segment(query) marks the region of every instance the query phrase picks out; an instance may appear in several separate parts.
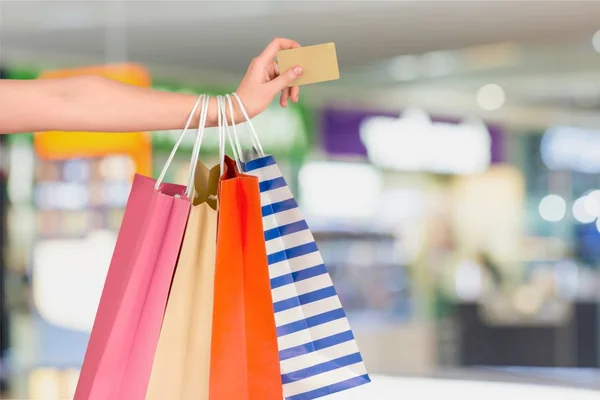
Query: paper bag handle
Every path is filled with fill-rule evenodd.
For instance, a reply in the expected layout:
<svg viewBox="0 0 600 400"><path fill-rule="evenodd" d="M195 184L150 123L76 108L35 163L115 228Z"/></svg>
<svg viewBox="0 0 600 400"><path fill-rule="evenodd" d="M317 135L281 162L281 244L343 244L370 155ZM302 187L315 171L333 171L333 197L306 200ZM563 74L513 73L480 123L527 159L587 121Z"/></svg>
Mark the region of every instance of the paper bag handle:
<svg viewBox="0 0 600 400"><path fill-rule="evenodd" d="M228 102L234 138L238 153L241 158L242 152L241 145L235 128L235 124L233 106L232 102L231 97L235 98L243 115L245 119L250 132L253 145L260 157L264 157L265 155L263 148L260 142L257 134L255 129L239 95L235 92L230 95L226 95L227 102Z"/></svg>
<svg viewBox="0 0 600 400"><path fill-rule="evenodd" d="M225 101L226 96L218 96L217 101L219 105L221 119L223 132L223 140L225 140L225 133L227 134L227 138L229 141L237 167L240 172L242 171L242 167L240 162L241 150L239 144L236 148L236 143L232 137L227 120L227 111ZM223 146L223 152L221 156L222 163L224 161L224 144ZM232 124L232 128L234 129L234 136L235 134L235 124Z"/></svg>
<svg viewBox="0 0 600 400"><path fill-rule="evenodd" d="M188 198L191 194L191 188L193 188L193 182L195 171L195 165L198 159L208 112L209 96L203 94L197 97L184 128L174 146L155 184L155 190L159 191L168 170L184 137L189 129L194 116L201 103L202 104L197 137L193 148L190 169L190 180L186 189L186 194Z"/></svg>
<svg viewBox="0 0 600 400"><path fill-rule="evenodd" d="M189 175L188 184L186 188L186 195L190 200L194 189L196 167L199 159L201 146L204 134L210 101L210 97L206 95L202 108L197 132L197 136L192 153L192 157L190 167L190 171Z"/></svg>

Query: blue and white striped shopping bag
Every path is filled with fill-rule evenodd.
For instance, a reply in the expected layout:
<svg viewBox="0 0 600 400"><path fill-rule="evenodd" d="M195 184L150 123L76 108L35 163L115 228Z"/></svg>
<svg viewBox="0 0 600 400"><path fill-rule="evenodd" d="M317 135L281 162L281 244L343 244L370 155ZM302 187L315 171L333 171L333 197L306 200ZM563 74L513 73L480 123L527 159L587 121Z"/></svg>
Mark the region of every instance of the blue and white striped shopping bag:
<svg viewBox="0 0 600 400"><path fill-rule="evenodd" d="M277 330L284 395L287 400L311 400L371 382L350 326L328 272L313 237L283 176L273 157L268 155L243 164L244 172L259 177L263 220Z"/></svg>

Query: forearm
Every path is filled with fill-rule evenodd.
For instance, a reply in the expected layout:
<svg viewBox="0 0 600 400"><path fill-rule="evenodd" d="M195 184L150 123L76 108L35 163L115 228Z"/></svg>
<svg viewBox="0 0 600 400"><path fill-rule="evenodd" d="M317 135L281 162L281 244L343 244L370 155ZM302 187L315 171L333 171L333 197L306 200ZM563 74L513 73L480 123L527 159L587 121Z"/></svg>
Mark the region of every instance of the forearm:
<svg viewBox="0 0 600 400"><path fill-rule="evenodd" d="M197 96L187 94L166 92L128 85L100 77L81 77L15 82L2 82L0 89L0 133L15 133L51 130L107 132L125 132L179 129L184 127ZM217 122L216 100L212 97L207 120L207 126L215 126ZM199 111L192 120L192 127L198 127ZM236 122L241 120L236 106Z"/></svg>

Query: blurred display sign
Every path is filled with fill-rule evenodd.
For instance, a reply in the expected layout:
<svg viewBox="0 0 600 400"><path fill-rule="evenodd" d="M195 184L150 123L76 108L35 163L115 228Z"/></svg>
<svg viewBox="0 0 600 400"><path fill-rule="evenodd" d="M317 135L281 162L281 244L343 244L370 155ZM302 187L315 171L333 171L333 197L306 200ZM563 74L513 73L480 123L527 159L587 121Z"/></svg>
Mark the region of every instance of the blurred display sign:
<svg viewBox="0 0 600 400"><path fill-rule="evenodd" d="M351 163L323 161L305 162L299 173L299 184L302 195L302 208L308 219L314 218L316 220L331 222L333 220L349 221L356 220L369 220L376 214L380 196L383 188L383 181L380 171L371 165L364 163Z"/></svg>
<svg viewBox="0 0 600 400"><path fill-rule="evenodd" d="M596 173L600 172L600 131L596 130L575 127L563 126L556 126L548 129L543 136L541 143L541 153L543 162L549 169L556 170L567 170L588 173Z"/></svg>
<svg viewBox="0 0 600 400"><path fill-rule="evenodd" d="M253 119L252 123L256 130L264 150L269 153L284 154L305 149L307 144L306 129L302 114L293 108L282 108L278 105L273 105L263 113ZM153 143L156 149L170 152L181 133L181 129L155 132L153 136ZM218 134L216 128L209 128L205 134L201 149L206 152L218 153ZM245 124L241 124L236 129L241 142L247 149L251 148L250 134ZM196 136L196 126L191 131L187 133L182 142L181 150L190 151L193 147Z"/></svg>
<svg viewBox="0 0 600 400"><path fill-rule="evenodd" d="M407 171L421 171L450 174L469 174L480 173L488 169L491 163L491 140L489 131L485 124L478 120L468 120L457 124L442 122L433 122L427 113L418 109L408 109L398 118L382 116L372 117L364 120L360 127L360 136L367 150L367 156L374 165L389 169Z"/></svg>
<svg viewBox="0 0 600 400"><path fill-rule="evenodd" d="M504 159L504 129L500 125L483 123L479 121L469 122L454 118L442 118L428 115L422 111L406 110L400 118L395 112L332 108L327 108L320 114L321 142L328 155L368 157L368 152L366 136L370 136L370 140L386 145L385 152L389 154L384 157L384 161L402 163L401 168L434 172L440 168L447 170L449 160L454 162L464 156L466 150L461 147L472 135L476 143L468 142L468 152L477 152L478 163L502 163ZM421 122L420 137L406 130L407 126L417 124L411 121L413 115ZM441 157L441 161L435 161L433 171L430 160L435 157ZM368 128L364 125L377 125L380 132L375 132L375 128ZM410 157L409 161L401 160L402 157ZM368 134L364 133L365 128L372 132ZM449 169L456 169L453 163Z"/></svg>
<svg viewBox="0 0 600 400"><path fill-rule="evenodd" d="M123 154L128 155L135 161L137 173L151 174L151 140L148 134L143 132L127 133L102 133L49 131L36 133L34 137L34 144L37 155L41 158L47 160L62 160L71 158L98 157L113 154ZM151 87L151 79L147 70L142 66L135 64L116 64L114 65L93 66L81 68L47 71L40 74L39 78L60 78L85 75L94 75L101 76L125 83L143 87Z"/></svg>

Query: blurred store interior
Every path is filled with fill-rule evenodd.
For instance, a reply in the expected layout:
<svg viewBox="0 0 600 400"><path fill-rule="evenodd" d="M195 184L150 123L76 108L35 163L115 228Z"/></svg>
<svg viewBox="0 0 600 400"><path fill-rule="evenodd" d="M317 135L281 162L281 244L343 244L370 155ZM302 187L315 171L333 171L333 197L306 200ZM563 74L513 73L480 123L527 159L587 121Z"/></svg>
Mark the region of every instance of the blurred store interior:
<svg viewBox="0 0 600 400"><path fill-rule="evenodd" d="M514 382L551 388L600 390L600 1L133 1L0 1L0 62L3 78L29 79L69 68L123 64L122 74L135 82L146 71L153 87L166 90L218 94L234 91L249 61L275 36L291 37L306 45L335 41L342 75L341 80L301 88L301 103L282 110L276 103L255 121L264 148L276 156L312 228L358 340L370 374L400 379L396 389L415 388L427 378L488 382ZM7 398L53 400L70 398L78 375L134 171L158 173L174 143L177 131L129 134L134 146L124 147L110 136L85 136L89 148L75 145L59 132L1 136L0 257L2 337L0 382ZM188 171L193 136L189 137L168 179L182 183ZM217 137L210 134L202 158L208 164L217 162ZM386 396L373 398L400 398L391 388ZM575 390L561 398L577 399ZM447 390L468 391L460 385Z"/></svg>

